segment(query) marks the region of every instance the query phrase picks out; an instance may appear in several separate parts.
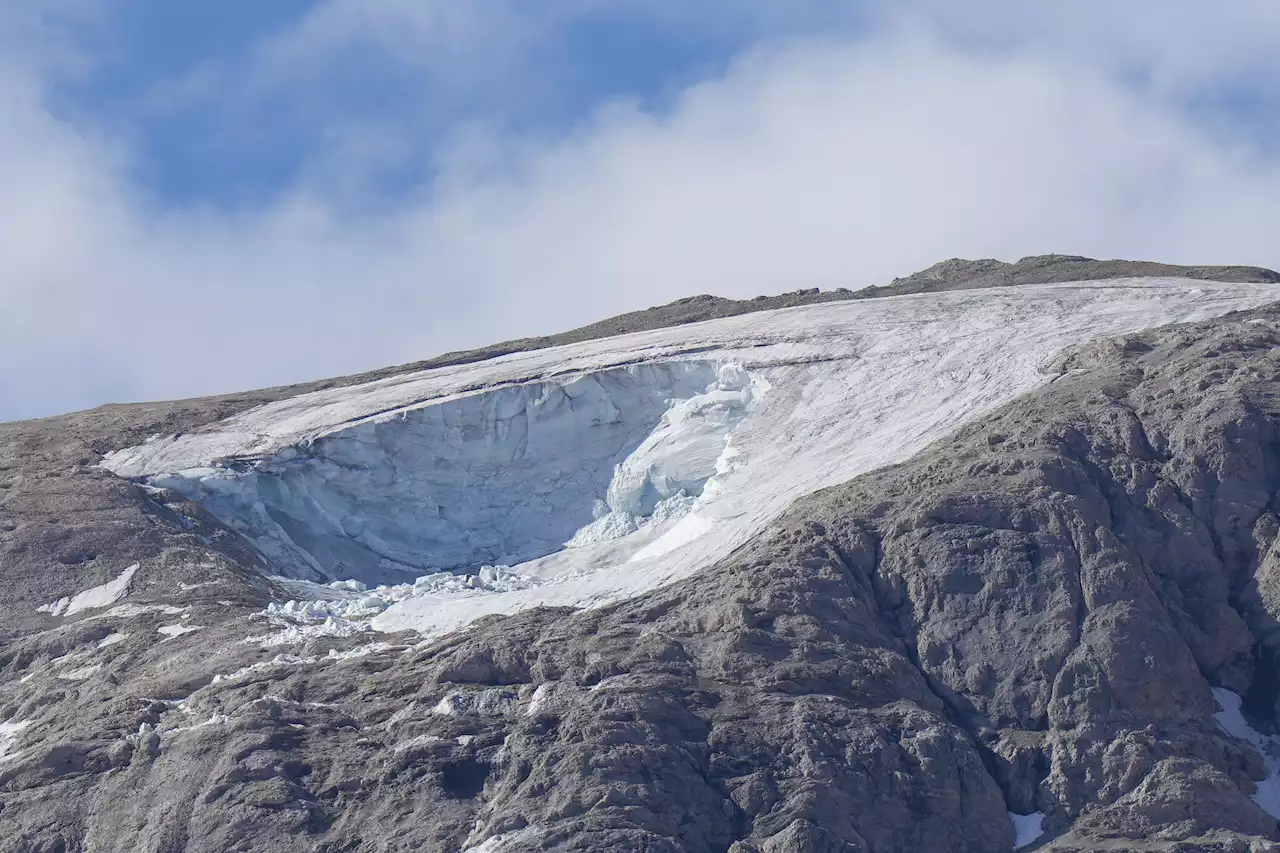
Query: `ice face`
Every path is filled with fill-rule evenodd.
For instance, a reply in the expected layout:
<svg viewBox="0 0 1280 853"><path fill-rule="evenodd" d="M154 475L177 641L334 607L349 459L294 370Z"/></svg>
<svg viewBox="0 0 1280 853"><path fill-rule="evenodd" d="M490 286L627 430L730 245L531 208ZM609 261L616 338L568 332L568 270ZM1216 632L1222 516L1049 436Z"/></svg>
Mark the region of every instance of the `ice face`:
<svg viewBox="0 0 1280 853"><path fill-rule="evenodd" d="M754 393L748 372L734 365L686 361L623 367L556 381L516 384L460 395L383 420L366 420L307 444L286 447L252 464L199 468L154 478L152 482L197 499L228 524L253 539L279 572L298 578L351 578L371 583L406 581L430 571L476 569L483 565L514 564L550 554L571 541L597 541L634 532L649 516L673 513L699 494L713 474L732 428L746 415Z"/></svg>

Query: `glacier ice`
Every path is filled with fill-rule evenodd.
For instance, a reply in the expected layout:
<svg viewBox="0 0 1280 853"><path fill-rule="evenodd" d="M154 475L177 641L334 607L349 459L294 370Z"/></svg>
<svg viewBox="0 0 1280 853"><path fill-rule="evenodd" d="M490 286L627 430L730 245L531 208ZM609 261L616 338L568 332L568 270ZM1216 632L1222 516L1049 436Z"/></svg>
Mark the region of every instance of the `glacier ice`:
<svg viewBox="0 0 1280 853"><path fill-rule="evenodd" d="M279 572L325 582L352 578L371 591L389 606L356 611L348 601L368 589L322 587L332 606L295 604L295 613L275 614L298 629L344 630L347 615L380 630L442 633L486 614L539 605L588 606L641 593L707 567L763 529L797 498L905 459L950 430L1055 378L1042 369L1064 347L1164 324L1209 318L1269 302L1276 286L1146 278L892 297L779 309L423 371L344 388L332 388L254 408L200 433L156 438L109 455L102 463L116 473L189 495L254 539ZM466 570L472 578L414 584L416 577ZM501 584L479 581L479 568L510 567Z"/></svg>
<svg viewBox="0 0 1280 853"><path fill-rule="evenodd" d="M750 377L740 366L688 361L621 367L559 381L529 382L463 394L383 420L365 420L300 446L288 446L257 460L173 472L150 479L153 486L174 489L200 501L234 528L250 536L278 571L295 578L348 579L366 583L406 581L426 571L474 570L484 565L525 562L575 543L627 535L656 513L660 519L687 505L714 473L730 429L743 419L754 397Z"/></svg>

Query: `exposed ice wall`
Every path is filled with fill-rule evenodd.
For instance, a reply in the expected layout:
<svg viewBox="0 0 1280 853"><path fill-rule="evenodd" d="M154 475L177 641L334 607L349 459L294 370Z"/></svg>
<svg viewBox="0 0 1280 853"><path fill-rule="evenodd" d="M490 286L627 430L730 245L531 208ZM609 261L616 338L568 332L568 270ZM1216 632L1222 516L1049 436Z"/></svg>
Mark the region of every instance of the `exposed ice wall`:
<svg viewBox="0 0 1280 853"><path fill-rule="evenodd" d="M631 533L658 509L660 516L684 509L713 474L730 430L744 417L754 396L749 375L741 368L698 360L620 367L558 381L539 381L458 395L387 418L362 421L305 444L287 446L254 462L184 470L152 478L151 483L184 493L251 538L279 571L295 577L354 578L370 583L405 581L427 572L519 563L557 551L569 541L597 541Z"/></svg>

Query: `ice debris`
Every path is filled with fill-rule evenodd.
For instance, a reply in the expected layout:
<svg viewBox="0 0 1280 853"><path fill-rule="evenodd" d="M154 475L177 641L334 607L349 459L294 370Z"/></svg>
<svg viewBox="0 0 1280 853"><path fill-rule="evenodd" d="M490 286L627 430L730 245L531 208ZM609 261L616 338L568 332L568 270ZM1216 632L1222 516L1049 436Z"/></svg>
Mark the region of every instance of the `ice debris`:
<svg viewBox="0 0 1280 853"><path fill-rule="evenodd" d="M304 600L292 599L283 603L271 602L263 612L277 624L294 629L287 640L300 640L316 635L349 636L370 629L371 620L391 606L414 597L434 595L467 595L485 592L503 592L530 588L540 583L536 579L515 573L508 566L482 566L476 574L467 575L444 572L420 576L411 584L382 585L370 590L359 580L339 580L326 585L291 583L292 588L299 592L306 588L314 597ZM325 594L330 590L333 597Z"/></svg>

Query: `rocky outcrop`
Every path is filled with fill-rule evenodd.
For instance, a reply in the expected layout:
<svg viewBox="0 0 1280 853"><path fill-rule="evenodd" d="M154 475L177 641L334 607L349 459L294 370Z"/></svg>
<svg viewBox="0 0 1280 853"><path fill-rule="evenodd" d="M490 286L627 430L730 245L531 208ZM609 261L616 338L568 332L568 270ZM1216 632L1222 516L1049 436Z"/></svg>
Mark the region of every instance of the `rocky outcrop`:
<svg viewBox="0 0 1280 853"><path fill-rule="evenodd" d="M408 635L361 635L297 641L257 613L274 596L240 537L173 493L149 492L83 463L113 417L131 442L162 430L120 408L36 427L10 427L0 569L24 607L6 606L0 672L0 851L458 851L592 850L744 853L1010 851L1015 843L1010 814L1044 813L1044 834L1025 850L1280 851L1278 823L1251 799L1267 768L1255 748L1223 731L1211 687L1242 694L1246 718L1263 732L1276 728L1280 640L1280 310L1269 309L1099 343L1061 356L1057 381L946 438L910 461L808 497L714 570L604 610L526 610L429 643ZM139 561L127 604L106 603L52 623L32 606L68 594L56 567L80 566L105 584ZM190 405L165 414L171 424L199 420Z"/></svg>

